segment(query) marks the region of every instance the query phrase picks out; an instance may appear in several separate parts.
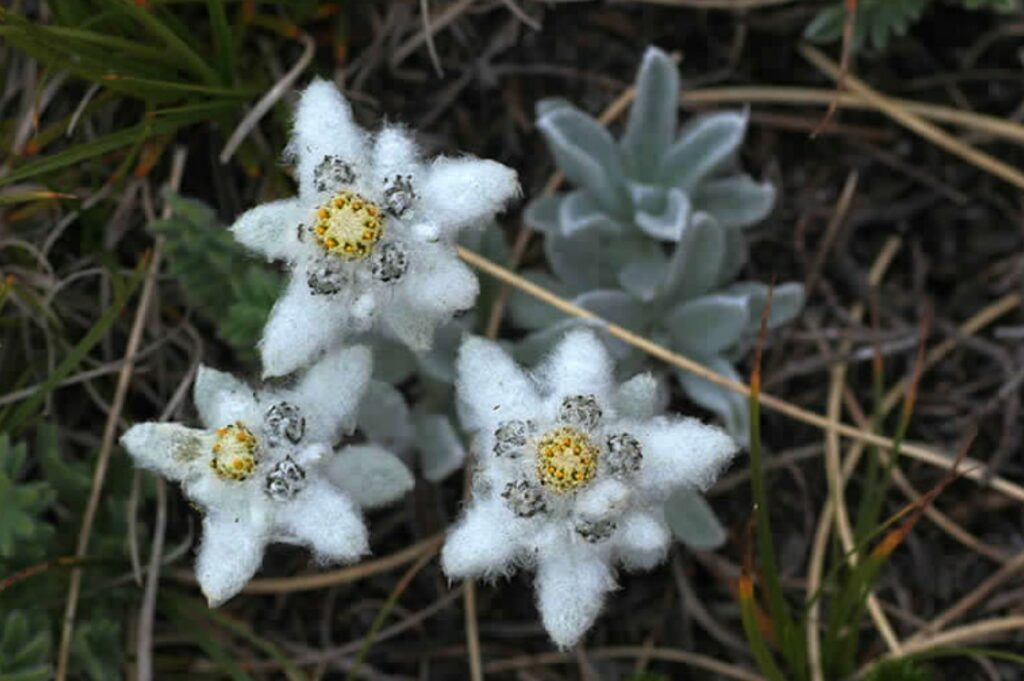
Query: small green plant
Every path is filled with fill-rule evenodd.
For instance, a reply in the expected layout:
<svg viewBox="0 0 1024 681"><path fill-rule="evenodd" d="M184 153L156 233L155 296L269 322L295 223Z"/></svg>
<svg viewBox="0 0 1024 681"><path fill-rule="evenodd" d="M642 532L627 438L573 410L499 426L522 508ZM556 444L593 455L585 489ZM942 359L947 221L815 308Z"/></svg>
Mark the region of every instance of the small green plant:
<svg viewBox="0 0 1024 681"><path fill-rule="evenodd" d="M831 554L834 561L823 578L819 591L795 608L783 590L774 543L763 460L760 429L761 350L771 306L769 298L762 323L749 395L751 486L753 513L743 569L737 587L744 631L762 673L770 681L806 681L814 677L808 639L813 636L818 639L820 673L824 679L852 679L864 661L859 658L867 600L894 551L901 546L929 506L957 475L956 465L930 492L889 518L883 518L885 497L913 411L924 354L919 353L914 378L909 385L892 440L893 446L885 452L878 446L868 446L860 479L862 490L855 512L852 556L835 540ZM882 661L870 666L868 678L875 680L921 681L931 677L910 660ZM873 422L876 432L884 432L881 408L884 384L883 363L879 355L873 364L876 410ZM827 613L819 622L809 617L812 604L822 604Z"/></svg>
<svg viewBox="0 0 1024 681"><path fill-rule="evenodd" d="M52 671L50 664L51 642L47 623L39 617L32 618L23 611L15 610L7 613L0 621L0 678L4 681L45 681L51 677Z"/></svg>
<svg viewBox="0 0 1024 681"><path fill-rule="evenodd" d="M53 535L53 528L43 516L54 499L54 492L51 486L44 481L30 482L19 482L26 464L27 448L24 443L12 444L9 436L4 434L0 436L0 496L4 501L4 512L0 516L0 560L23 556L27 551L41 558L40 550Z"/></svg>
<svg viewBox="0 0 1024 681"><path fill-rule="evenodd" d="M163 238L171 273L177 278L187 300L208 321L213 324L219 336L239 351L250 350L256 343L283 285L283 276L272 267L252 257L243 247L236 243L229 230L218 221L212 209L197 201L183 198L169 192L164 196L172 208L172 217L149 224L150 231Z"/></svg>
<svg viewBox="0 0 1024 681"><path fill-rule="evenodd" d="M0 514L0 641L0 680L28 681L51 678L52 642L61 622L59 606L66 589L65 557L73 555L77 539L78 524L69 520L80 518L90 487L89 465L65 457L59 449L56 429L48 423L39 424L35 443L12 443L8 436L0 436L0 498L5 499L4 512ZM120 619L121 609L133 597L130 591L119 590L102 598L84 597L71 648L71 671L77 677L100 681L119 678L123 657ZM112 463L107 485L108 493L99 507L90 554L85 561L85 588L95 593L113 578L122 574L127 565L126 520L131 471L122 458ZM20 482L22 469L28 460L38 467L35 482Z"/></svg>

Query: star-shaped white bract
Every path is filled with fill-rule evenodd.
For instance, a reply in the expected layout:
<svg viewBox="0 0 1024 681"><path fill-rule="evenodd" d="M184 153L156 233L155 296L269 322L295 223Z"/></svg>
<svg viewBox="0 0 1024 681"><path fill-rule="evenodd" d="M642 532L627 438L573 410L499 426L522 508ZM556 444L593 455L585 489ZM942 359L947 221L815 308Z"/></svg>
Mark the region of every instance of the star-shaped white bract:
<svg viewBox="0 0 1024 681"><path fill-rule="evenodd" d="M317 79L302 94L295 113L294 134L287 154L296 162L299 196L260 205L242 215L232 227L236 240L269 259L287 261L291 270L291 282L271 313L260 346L265 376L282 376L312 362L318 354L352 334L378 328L418 351L428 349L436 326L474 303L479 288L475 274L457 259L454 241L460 230L489 222L519 191L515 172L496 162L468 157L440 157L425 163L407 131L389 125L372 135L355 124L349 105L331 83Z"/></svg>
<svg viewBox="0 0 1024 681"><path fill-rule="evenodd" d="M492 577L509 574L520 567L536 570L537 603L545 626L555 643L564 648L576 643L599 615L606 593L615 588L614 568L619 565L629 569L649 569L663 560L672 539L663 515L663 502L677 488L707 489L738 448L724 432L693 419L657 415L662 403L655 378L645 373L619 385L614 381L612 360L598 338L587 329L568 333L545 362L533 374L522 371L496 343L475 338L465 341L459 356L457 387L459 406L466 426L477 433L478 468L475 473L472 503L446 540L441 563L449 577Z"/></svg>
<svg viewBox="0 0 1024 681"><path fill-rule="evenodd" d="M367 534L358 506L323 476L322 465L332 458L332 445L351 427L353 416L371 375L371 357L367 348L359 346L332 351L303 375L293 387L255 391L228 374L201 366L194 388L195 403L205 429L196 429L173 423L145 423L131 427L120 441L139 466L152 469L169 479L179 481L187 497L204 513L202 543L197 554L196 579L211 605L218 605L238 593L258 570L267 543L280 542L308 546L320 561L353 561L368 551Z"/></svg>

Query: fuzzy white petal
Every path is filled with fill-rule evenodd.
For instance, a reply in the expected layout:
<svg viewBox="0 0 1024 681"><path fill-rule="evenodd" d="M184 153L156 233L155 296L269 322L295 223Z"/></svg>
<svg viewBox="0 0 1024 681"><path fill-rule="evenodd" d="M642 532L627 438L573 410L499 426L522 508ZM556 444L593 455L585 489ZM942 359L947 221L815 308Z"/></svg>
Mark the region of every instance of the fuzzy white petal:
<svg viewBox="0 0 1024 681"><path fill-rule="evenodd" d="M209 515L203 520L203 540L198 552L195 569L198 582L211 607L218 606L239 592L258 570L261 564L267 539L266 525L251 519L218 513Z"/></svg>
<svg viewBox="0 0 1024 681"><path fill-rule="evenodd" d="M336 296L319 296L311 293L303 272L295 272L288 286L272 310L259 345L263 367L263 378L283 376L312 363L320 353L336 344L351 327L352 323L343 301L335 300Z"/></svg>
<svg viewBox="0 0 1024 681"><path fill-rule="evenodd" d="M580 492L574 506L574 510L577 515L588 520L597 521L615 518L622 514L628 506L632 497L630 487L620 480L613 478L605 478L594 483Z"/></svg>
<svg viewBox="0 0 1024 681"><path fill-rule="evenodd" d="M207 468L209 449L213 440L207 432L190 428L174 423L157 423L153 422L134 425L120 437L120 443L135 460L136 465L156 471L165 477L175 480L181 480L201 472Z"/></svg>
<svg viewBox="0 0 1024 681"><path fill-rule="evenodd" d="M399 340L415 351L422 352L430 349L436 329L439 325L450 321L455 313L472 307L479 291L479 285L475 275L470 269L455 257L448 247L423 244L418 263L407 274L395 299L381 310L381 317L387 329Z"/></svg>
<svg viewBox="0 0 1024 681"><path fill-rule="evenodd" d="M193 398L200 418L206 427L214 429L239 421L248 422L254 420L258 413L257 403L253 391L244 383L230 374L200 365L193 388Z"/></svg>
<svg viewBox="0 0 1024 681"><path fill-rule="evenodd" d="M366 390L372 371L372 354L367 346L353 346L331 350L304 373L294 390L288 391L306 416L306 431L310 440L333 444L353 425L356 409Z"/></svg>
<svg viewBox="0 0 1024 681"><path fill-rule="evenodd" d="M643 457L639 481L641 489L654 500L663 501L676 487L687 486L702 490L708 488L738 450L736 442L720 428L704 424L693 418L659 418L643 424L631 432L641 442Z"/></svg>
<svg viewBox="0 0 1024 681"><path fill-rule="evenodd" d="M376 187L384 187L389 179L396 175L411 175L415 188L419 175L419 152L410 132L398 127L386 126L375 137L373 154L374 158L374 174L373 181Z"/></svg>
<svg viewBox="0 0 1024 681"><path fill-rule="evenodd" d="M604 345L592 331L579 329L568 332L538 369L537 375L558 402L564 395L583 394L593 394L603 398L612 390L613 372L613 362Z"/></svg>
<svg viewBox="0 0 1024 681"><path fill-rule="evenodd" d="M536 579L536 586L538 605L544 625L552 639L559 647L564 649L574 646L592 625L603 607L606 594L615 588L615 580L607 564L586 546L568 545L548 548L540 557Z"/></svg>
<svg viewBox="0 0 1024 681"><path fill-rule="evenodd" d="M411 279L403 289L407 300L421 309L449 316L458 311L466 310L472 307L479 291L479 284L475 273L458 258L454 250L449 246L438 244L423 245L418 250L417 257L419 261L416 279Z"/></svg>
<svg viewBox="0 0 1024 681"><path fill-rule="evenodd" d="M511 200L519 194L519 187L515 171L497 162L469 157L457 158L439 157L431 164L421 185L421 206L424 214L442 226L445 234L452 238L461 229L487 222Z"/></svg>
<svg viewBox="0 0 1024 681"><path fill-rule="evenodd" d="M618 559L628 570L649 570L662 562L665 558L671 542L671 534L666 525L649 513L629 513L621 520L616 537L616 552Z"/></svg>
<svg viewBox="0 0 1024 681"><path fill-rule="evenodd" d="M370 509L384 506L393 503L411 490L415 483L413 476L407 466L395 455L383 448L375 445L358 445L347 447L331 458L326 467L326 475L331 482L362 508Z"/></svg>
<svg viewBox="0 0 1024 681"><path fill-rule="evenodd" d="M194 475L182 481L182 490L189 499L202 508L219 512L241 514L255 513L262 506L253 506L250 502L253 496L253 481L241 483L215 475L208 464L209 460L204 458L205 465Z"/></svg>
<svg viewBox="0 0 1024 681"><path fill-rule="evenodd" d="M369 551L367 531L357 507L351 500L323 479L315 479L293 499L282 504L278 512L278 524L285 534L274 539L309 546L320 561L353 561Z"/></svg>
<svg viewBox="0 0 1024 681"><path fill-rule="evenodd" d="M354 122L350 105L333 84L325 80L316 79L302 92L295 111L294 132L286 154L297 159L300 194L304 197L314 196L317 192L314 181L314 170L326 156L332 156L349 164L356 173L364 171L369 157L367 133Z"/></svg>
<svg viewBox="0 0 1024 681"><path fill-rule="evenodd" d="M473 503L458 522L449 532L441 553L441 566L448 578L462 578L481 577L490 579L512 573L523 550L524 533L530 525L515 516L499 497Z"/></svg>
<svg viewBox="0 0 1024 681"><path fill-rule="evenodd" d="M441 321L436 315L427 314L412 305L404 299L399 299L391 302L380 311L380 322L387 337L395 340L417 353L427 352L432 346L434 332Z"/></svg>
<svg viewBox="0 0 1024 681"><path fill-rule="evenodd" d="M298 198L290 198L262 204L247 211L237 218L231 229L235 239L245 247L262 255L269 260L297 260L307 251L307 246L299 240L300 225L308 222L312 214L310 207Z"/></svg>
<svg viewBox="0 0 1024 681"><path fill-rule="evenodd" d="M463 425L468 429L475 430L509 419L530 419L539 411L540 403L534 384L527 374L520 368L498 344L481 338L470 337L461 345L456 366L456 391L461 406L460 415L466 419Z"/></svg>

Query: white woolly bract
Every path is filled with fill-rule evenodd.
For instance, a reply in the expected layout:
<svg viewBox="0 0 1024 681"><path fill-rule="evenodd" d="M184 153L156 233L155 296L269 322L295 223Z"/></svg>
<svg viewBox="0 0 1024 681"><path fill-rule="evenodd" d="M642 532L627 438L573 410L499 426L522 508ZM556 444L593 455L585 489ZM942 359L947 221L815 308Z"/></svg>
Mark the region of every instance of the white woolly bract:
<svg viewBox="0 0 1024 681"><path fill-rule="evenodd" d="M497 343L477 338L464 340L457 362L456 393L464 425L475 432L479 469L474 473L473 499L447 537L442 553L442 568L451 577L494 577L508 574L520 567L535 568L538 606L550 637L562 648L575 644L598 615L606 593L615 587L613 571L616 565L629 569L650 569L663 560L671 540L661 507L672 491L680 487L706 489L735 453L737 446L723 431L692 419L658 415L665 402L655 378L645 374L619 385L613 379L613 360L592 331L571 330L532 373L521 369Z"/></svg>

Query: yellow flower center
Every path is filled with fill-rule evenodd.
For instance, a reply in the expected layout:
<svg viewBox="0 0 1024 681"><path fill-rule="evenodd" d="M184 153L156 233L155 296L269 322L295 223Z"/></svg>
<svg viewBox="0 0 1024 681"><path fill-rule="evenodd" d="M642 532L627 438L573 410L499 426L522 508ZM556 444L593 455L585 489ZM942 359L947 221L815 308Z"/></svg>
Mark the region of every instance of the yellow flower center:
<svg viewBox="0 0 1024 681"><path fill-rule="evenodd" d="M377 205L357 194L347 191L342 191L320 206L317 210L312 232L316 241L324 250L348 260L362 259L369 255L375 245L383 234L384 218Z"/></svg>
<svg viewBox="0 0 1024 681"><path fill-rule="evenodd" d="M596 476L599 450L586 434L571 426L561 426L546 433L537 444L537 474L541 483L559 493L569 492L590 482Z"/></svg>
<svg viewBox="0 0 1024 681"><path fill-rule="evenodd" d="M212 448L212 456L210 464L214 471L219 477L230 480L240 481L246 479L254 471L256 464L257 439L253 434L241 421L216 430L216 438Z"/></svg>

